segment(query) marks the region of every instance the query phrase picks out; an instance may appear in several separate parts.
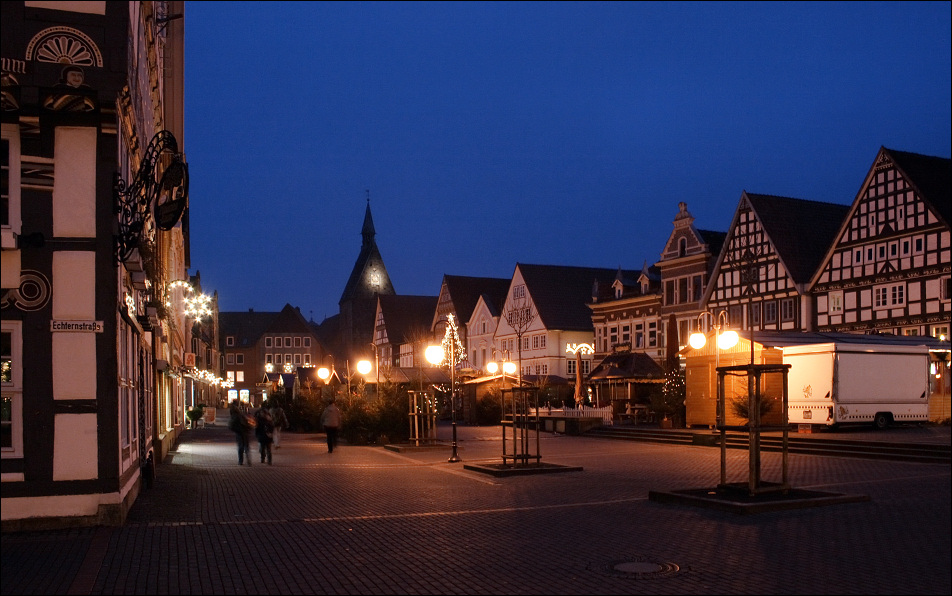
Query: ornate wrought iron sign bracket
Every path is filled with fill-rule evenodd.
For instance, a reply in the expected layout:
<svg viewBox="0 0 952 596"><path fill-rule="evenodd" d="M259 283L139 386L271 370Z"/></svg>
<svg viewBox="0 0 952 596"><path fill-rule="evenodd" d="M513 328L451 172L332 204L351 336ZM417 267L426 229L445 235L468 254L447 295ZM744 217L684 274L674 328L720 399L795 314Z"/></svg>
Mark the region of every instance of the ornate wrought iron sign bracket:
<svg viewBox="0 0 952 596"><path fill-rule="evenodd" d="M119 220L119 230L115 240L115 249L117 260L123 263L127 262L138 247L145 234L152 235L155 226L164 231L170 230L179 222L188 200L188 167L172 133L165 129L155 134L149 145L138 172L131 184L127 184L118 172L115 177L114 186L115 209Z"/></svg>

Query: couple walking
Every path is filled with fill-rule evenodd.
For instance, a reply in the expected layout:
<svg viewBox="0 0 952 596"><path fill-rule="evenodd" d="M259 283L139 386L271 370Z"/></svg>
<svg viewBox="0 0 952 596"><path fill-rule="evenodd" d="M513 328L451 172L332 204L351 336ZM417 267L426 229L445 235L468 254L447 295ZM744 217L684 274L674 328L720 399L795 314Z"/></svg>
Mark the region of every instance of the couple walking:
<svg viewBox="0 0 952 596"><path fill-rule="evenodd" d="M257 409L252 415L243 411L237 399L230 404L230 414L229 427L236 435L239 465L244 465L247 458L247 465L251 466L250 443L250 436L252 428L259 443L260 462L272 465L272 444L276 449L280 447L280 432L288 424L283 409L279 406L270 409L264 406Z"/></svg>

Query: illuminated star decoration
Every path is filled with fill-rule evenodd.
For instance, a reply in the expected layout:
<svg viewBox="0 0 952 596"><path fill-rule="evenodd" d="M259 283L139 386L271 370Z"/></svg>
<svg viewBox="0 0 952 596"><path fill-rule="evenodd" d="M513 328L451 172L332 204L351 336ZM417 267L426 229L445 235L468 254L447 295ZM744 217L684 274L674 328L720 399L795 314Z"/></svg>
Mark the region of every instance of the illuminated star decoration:
<svg viewBox="0 0 952 596"><path fill-rule="evenodd" d="M168 288L169 292L178 287L183 289L184 315L198 321L207 316L212 316L211 304L212 298L204 294L196 294L194 289L187 281L181 280L176 280L168 284ZM172 306L171 298L166 301L167 308Z"/></svg>

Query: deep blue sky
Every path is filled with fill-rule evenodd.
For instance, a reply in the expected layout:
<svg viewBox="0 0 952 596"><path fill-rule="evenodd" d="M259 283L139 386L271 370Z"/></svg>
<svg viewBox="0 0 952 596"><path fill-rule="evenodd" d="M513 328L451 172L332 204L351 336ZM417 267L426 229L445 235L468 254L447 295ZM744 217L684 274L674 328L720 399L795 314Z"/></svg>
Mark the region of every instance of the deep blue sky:
<svg viewBox="0 0 952 596"><path fill-rule="evenodd" d="M318 321L333 314L360 249L360 233L369 189L378 245L397 294L437 296L443 274L510 278L517 263L639 268L658 259L681 201L686 201L699 229L727 230L742 191L851 204L880 146L948 158L952 141L950 2L514 3L187 2L185 147L191 175L191 273L200 272L205 293L219 292L221 310L278 311L288 302Z"/></svg>

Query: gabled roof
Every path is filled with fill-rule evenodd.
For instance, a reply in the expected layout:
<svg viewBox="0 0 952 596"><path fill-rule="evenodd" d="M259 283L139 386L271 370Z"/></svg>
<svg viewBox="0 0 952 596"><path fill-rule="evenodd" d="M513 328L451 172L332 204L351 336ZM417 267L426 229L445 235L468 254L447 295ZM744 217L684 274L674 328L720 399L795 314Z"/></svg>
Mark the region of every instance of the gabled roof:
<svg viewBox="0 0 952 596"><path fill-rule="evenodd" d="M280 314L276 312L258 312L251 309L246 312L219 312L219 319L220 334L223 340L226 336L235 336L235 348L250 348L255 346L259 339L271 325L271 321Z"/></svg>
<svg viewBox="0 0 952 596"><path fill-rule="evenodd" d="M914 188L917 194L947 226L952 225L952 181L952 159L899 151L881 147L847 214L843 219L833 239L825 249L823 256L813 273L810 282L811 288L816 285L823 274L823 270L838 247L838 242L846 233L853 217L864 197L870 181L878 166L888 161L892 162L906 181Z"/></svg>
<svg viewBox="0 0 952 596"><path fill-rule="evenodd" d="M340 322L341 318L339 313L326 318L319 324L310 321L309 324L319 338L326 351L332 354L343 354L340 338Z"/></svg>
<svg viewBox="0 0 952 596"><path fill-rule="evenodd" d="M540 265L518 263L516 267L521 274L541 322L548 329L590 331L594 329L590 310L587 305L591 302L593 285L597 281L600 286L610 288L618 272L618 268L604 268ZM641 271L626 271L625 275L637 278Z"/></svg>
<svg viewBox="0 0 952 596"><path fill-rule="evenodd" d="M800 284L807 283L816 271L826 251L833 242L850 206L845 205L770 195L743 192L755 213L777 254L795 283Z"/></svg>
<svg viewBox="0 0 952 596"><path fill-rule="evenodd" d="M392 344L399 345L410 341L413 334L417 331L428 333L438 300L437 296L420 296L386 295L378 297L378 303L386 328L388 341Z"/></svg>
<svg viewBox="0 0 952 596"><path fill-rule="evenodd" d="M720 253L727 237L727 232L714 231L708 230L697 230L704 242L708 244L710 250L710 254L716 258Z"/></svg>
<svg viewBox="0 0 952 596"><path fill-rule="evenodd" d="M511 279L505 278L476 277L452 275L444 275L443 281L450 296L458 321L465 325L470 319L480 296L486 295L487 299L485 301L490 308L500 308L506 297Z"/></svg>
<svg viewBox="0 0 952 596"><path fill-rule="evenodd" d="M882 147L881 151L886 153L908 181L915 187L919 195L943 220L946 226L952 225L952 159L900 151Z"/></svg>
<svg viewBox="0 0 952 596"><path fill-rule="evenodd" d="M319 367L297 367L297 379L300 385L306 382L309 382L320 385L325 383L318 375ZM330 375L327 381L327 385L334 385L342 383L339 373L335 369L330 370Z"/></svg>
<svg viewBox="0 0 952 596"><path fill-rule="evenodd" d="M307 321L300 312L299 308L293 307L288 303L268 324L263 332L283 332L306 333L316 335L313 328Z"/></svg>
<svg viewBox="0 0 952 596"><path fill-rule="evenodd" d="M608 355L595 367L587 377L588 381L608 380L613 379L644 380L664 380L664 370L649 356L641 352L616 352Z"/></svg>

